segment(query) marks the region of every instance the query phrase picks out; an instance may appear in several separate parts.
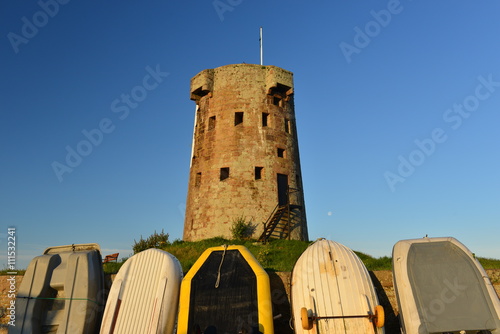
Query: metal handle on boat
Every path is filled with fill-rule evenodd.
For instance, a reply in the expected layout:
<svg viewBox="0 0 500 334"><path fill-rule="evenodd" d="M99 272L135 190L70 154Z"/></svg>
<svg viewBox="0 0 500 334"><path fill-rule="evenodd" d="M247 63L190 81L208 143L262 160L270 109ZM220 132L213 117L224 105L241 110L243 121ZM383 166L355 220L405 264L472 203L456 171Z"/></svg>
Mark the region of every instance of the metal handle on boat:
<svg viewBox="0 0 500 334"><path fill-rule="evenodd" d="M377 328L383 327L385 322L385 315L383 307L381 305L377 305L373 314L360 315L340 316L316 316L310 315L306 307L301 308L301 315L302 325L303 329L310 330L313 326L313 322L322 319L335 319L358 318L367 318L371 320Z"/></svg>

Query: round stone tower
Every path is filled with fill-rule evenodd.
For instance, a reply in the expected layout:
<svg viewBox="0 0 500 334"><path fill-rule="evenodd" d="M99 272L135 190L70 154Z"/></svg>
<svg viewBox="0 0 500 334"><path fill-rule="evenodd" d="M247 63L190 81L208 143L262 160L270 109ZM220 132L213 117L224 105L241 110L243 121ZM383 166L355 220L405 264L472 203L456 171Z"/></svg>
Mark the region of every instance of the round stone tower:
<svg viewBox="0 0 500 334"><path fill-rule="evenodd" d="M253 223L253 237L262 240L270 238L289 238L297 240L308 240L307 228L293 99L293 74L279 67L248 64L235 64L202 71L191 79L191 99L196 102L195 123L183 240L192 241L219 236L231 238L231 227L240 217Z"/></svg>

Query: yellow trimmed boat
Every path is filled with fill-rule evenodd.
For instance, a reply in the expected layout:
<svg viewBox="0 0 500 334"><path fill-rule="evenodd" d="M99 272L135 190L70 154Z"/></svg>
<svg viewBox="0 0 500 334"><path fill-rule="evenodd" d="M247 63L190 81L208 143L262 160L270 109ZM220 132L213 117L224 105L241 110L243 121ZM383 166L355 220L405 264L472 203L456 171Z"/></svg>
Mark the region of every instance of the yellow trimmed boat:
<svg viewBox="0 0 500 334"><path fill-rule="evenodd" d="M181 286L178 325L177 334L200 333L227 333L270 334L274 333L271 294L269 276L255 258L246 247L238 245L230 246L213 247L206 250L195 263L183 279Z"/></svg>

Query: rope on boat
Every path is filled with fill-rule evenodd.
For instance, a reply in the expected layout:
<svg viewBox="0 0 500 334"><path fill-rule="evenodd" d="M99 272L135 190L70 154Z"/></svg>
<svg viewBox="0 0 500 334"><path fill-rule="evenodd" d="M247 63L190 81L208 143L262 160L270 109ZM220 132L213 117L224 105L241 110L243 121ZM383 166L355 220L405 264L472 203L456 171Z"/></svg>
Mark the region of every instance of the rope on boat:
<svg viewBox="0 0 500 334"><path fill-rule="evenodd" d="M227 248L227 245L224 245L224 250L218 270L216 283L215 284L215 288L217 288L219 287L220 279L221 268L223 263Z"/></svg>

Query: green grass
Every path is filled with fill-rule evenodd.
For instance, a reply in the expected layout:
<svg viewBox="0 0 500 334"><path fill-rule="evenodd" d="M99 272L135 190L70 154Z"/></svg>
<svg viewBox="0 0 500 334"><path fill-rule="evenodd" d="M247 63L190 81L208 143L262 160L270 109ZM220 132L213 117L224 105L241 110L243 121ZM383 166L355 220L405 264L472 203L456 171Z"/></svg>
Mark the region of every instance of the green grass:
<svg viewBox="0 0 500 334"><path fill-rule="evenodd" d="M355 252L365 265L368 271L373 271L388 270L392 270L392 258L386 256L378 258L375 258L369 255L365 254L361 252L355 251Z"/></svg>
<svg viewBox="0 0 500 334"><path fill-rule="evenodd" d="M254 240L230 240L219 237L192 242L177 240L161 248L174 255L180 262L185 274L189 270L200 256L207 248L225 245L243 245L250 251L267 271L278 272L288 272L292 271L294 264L302 253L308 246L310 242L291 240L272 240L265 245L258 243ZM392 258L387 256L376 258L362 252L354 251L365 265L369 271L392 270ZM500 260L487 258L477 258L485 269L500 269ZM109 263L104 265L105 273L116 273L123 263Z"/></svg>
<svg viewBox="0 0 500 334"><path fill-rule="evenodd" d="M267 271L282 271L287 272L292 271L294 265L296 261L302 253L308 246L310 242L291 240L273 240L264 245L253 241L233 240L229 240L220 237L194 242L186 242L177 240L162 249L177 257L181 263L184 272L188 271L196 261L203 251L210 247L220 246L225 244L230 245L242 245L248 248L250 251ZM369 271L392 270L392 258L387 256L376 258L361 252L355 251ZM485 269L500 269L500 260L485 258L477 258Z"/></svg>
<svg viewBox="0 0 500 334"><path fill-rule="evenodd" d="M126 261L121 261L123 262L112 262L104 263L103 265L103 269L105 274L116 274L124 263Z"/></svg>
<svg viewBox="0 0 500 334"><path fill-rule="evenodd" d="M478 261L480 262L484 269L500 269L500 260L498 259L487 258L477 257Z"/></svg>
<svg viewBox="0 0 500 334"><path fill-rule="evenodd" d="M162 248L164 250L172 254L179 259L184 272L187 272L206 249L212 247L217 247L225 244L230 245L243 245L251 252L265 269L271 271L291 271L295 262L300 255L307 247L309 243L307 242L291 240L274 240L264 245L251 240L229 240L218 237L195 242L190 242L176 241L169 245Z"/></svg>
<svg viewBox="0 0 500 334"><path fill-rule="evenodd" d="M230 240L219 237L193 242L188 242L176 240L161 248L174 255L180 262L185 274L190 269L202 253L208 248L224 245L242 245L248 248L264 268L268 271L281 272L291 272L296 261L302 253L308 246L310 242L291 240L273 240L264 245L253 240ZM392 259L387 256L376 258L361 252L355 251L369 271L388 270L392 270ZM484 269L500 269L500 260L496 259L477 257ZM113 262L107 263L103 265L105 274L116 274L126 259L122 259L122 261L117 263ZM0 271L0 275L6 275L9 270L5 269ZM26 270L17 270L18 275L23 275Z"/></svg>
<svg viewBox="0 0 500 334"><path fill-rule="evenodd" d="M298 258L308 246L310 242L299 241L295 240L272 240L265 245L255 242L255 240L228 240L220 237L194 242L175 241L171 244L162 248L164 250L174 255L180 262L185 273L189 270L199 257L207 248L220 246L225 244L230 245L243 245L250 251L267 271L284 272L290 272ZM376 258L360 252L356 253L370 270L391 270L391 258L387 257Z"/></svg>

